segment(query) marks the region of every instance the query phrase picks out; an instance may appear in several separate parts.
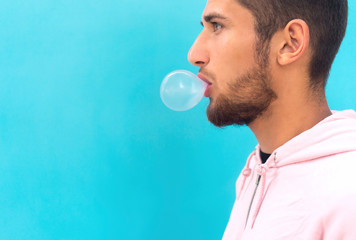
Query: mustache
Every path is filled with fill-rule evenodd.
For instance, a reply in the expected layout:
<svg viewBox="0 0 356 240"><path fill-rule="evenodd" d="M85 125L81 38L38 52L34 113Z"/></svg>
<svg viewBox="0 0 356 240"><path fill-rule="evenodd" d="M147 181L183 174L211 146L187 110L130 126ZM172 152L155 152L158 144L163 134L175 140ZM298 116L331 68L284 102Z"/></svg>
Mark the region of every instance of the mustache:
<svg viewBox="0 0 356 240"><path fill-rule="evenodd" d="M199 73L203 74L204 76L210 80L216 81L215 80L216 78L214 74L210 72L203 68L200 68Z"/></svg>

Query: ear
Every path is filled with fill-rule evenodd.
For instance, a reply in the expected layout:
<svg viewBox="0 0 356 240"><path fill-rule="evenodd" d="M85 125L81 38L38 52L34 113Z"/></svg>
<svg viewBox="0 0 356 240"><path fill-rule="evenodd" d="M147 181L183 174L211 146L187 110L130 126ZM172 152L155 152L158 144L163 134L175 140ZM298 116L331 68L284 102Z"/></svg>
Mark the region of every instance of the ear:
<svg viewBox="0 0 356 240"><path fill-rule="evenodd" d="M299 19L291 20L283 30L283 34L282 41L279 48L278 57L278 63L283 66L294 62L304 55L309 46L309 42L310 38L309 33L309 28L305 21Z"/></svg>

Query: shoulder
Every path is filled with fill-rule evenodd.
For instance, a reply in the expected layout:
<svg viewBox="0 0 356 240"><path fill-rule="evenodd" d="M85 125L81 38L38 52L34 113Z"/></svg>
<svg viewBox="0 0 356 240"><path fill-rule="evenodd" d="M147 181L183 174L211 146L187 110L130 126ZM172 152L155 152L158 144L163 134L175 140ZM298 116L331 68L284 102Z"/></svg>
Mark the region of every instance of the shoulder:
<svg viewBox="0 0 356 240"><path fill-rule="evenodd" d="M356 197L356 151L350 151L342 153L329 156L322 159L318 161L319 163L315 165L314 169L317 174L320 181L323 186L322 189L324 189L329 197L333 199L339 196L348 196L353 193Z"/></svg>
<svg viewBox="0 0 356 240"><path fill-rule="evenodd" d="M347 195L341 195L331 200L326 200L326 202L320 206L313 209L312 213L308 219L307 223L304 225L305 227L301 234L302 239L316 239L333 240L335 239L352 240L356 239L356 229L354 225L356 221L356 208L355 204L356 198L356 194L351 194Z"/></svg>

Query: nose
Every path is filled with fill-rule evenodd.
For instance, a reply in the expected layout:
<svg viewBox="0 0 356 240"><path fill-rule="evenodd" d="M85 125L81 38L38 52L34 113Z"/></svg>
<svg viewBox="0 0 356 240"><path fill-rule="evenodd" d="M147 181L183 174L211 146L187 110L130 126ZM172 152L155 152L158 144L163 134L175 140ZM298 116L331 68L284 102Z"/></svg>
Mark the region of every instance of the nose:
<svg viewBox="0 0 356 240"><path fill-rule="evenodd" d="M191 48L188 53L188 60L191 64L199 67L203 67L209 63L209 56L207 48L207 44L205 40L204 39L202 32L197 38Z"/></svg>

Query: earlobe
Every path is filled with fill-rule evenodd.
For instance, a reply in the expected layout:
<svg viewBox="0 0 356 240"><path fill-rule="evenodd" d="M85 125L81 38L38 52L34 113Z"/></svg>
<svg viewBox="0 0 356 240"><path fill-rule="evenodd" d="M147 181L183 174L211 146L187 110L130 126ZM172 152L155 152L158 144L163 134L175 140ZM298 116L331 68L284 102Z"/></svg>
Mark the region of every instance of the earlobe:
<svg viewBox="0 0 356 240"><path fill-rule="evenodd" d="M305 21L299 19L291 20L283 30L283 41L280 46L278 54L278 63L283 66L294 62L304 55L309 46L309 28Z"/></svg>

